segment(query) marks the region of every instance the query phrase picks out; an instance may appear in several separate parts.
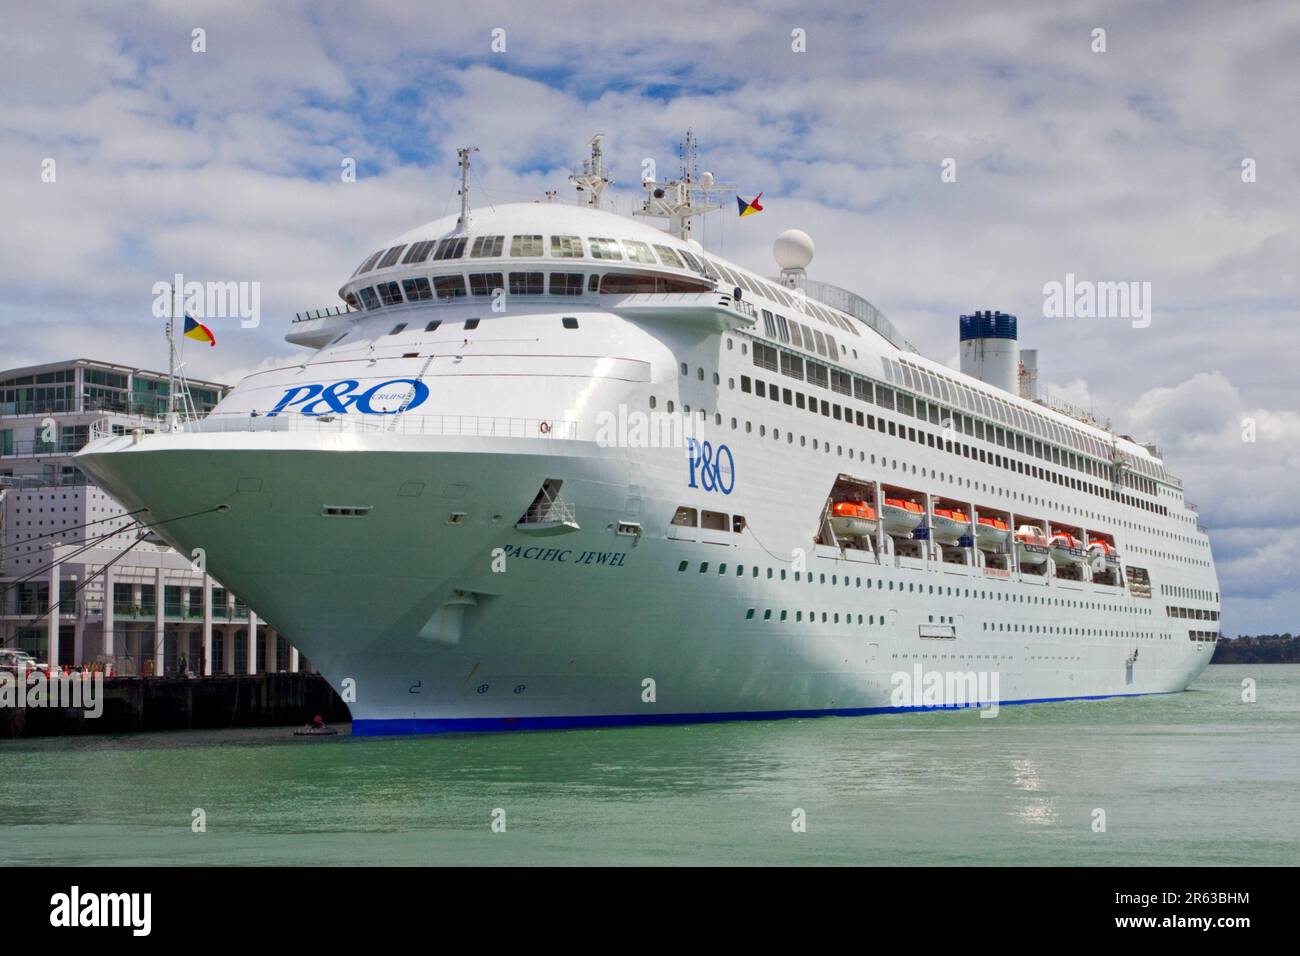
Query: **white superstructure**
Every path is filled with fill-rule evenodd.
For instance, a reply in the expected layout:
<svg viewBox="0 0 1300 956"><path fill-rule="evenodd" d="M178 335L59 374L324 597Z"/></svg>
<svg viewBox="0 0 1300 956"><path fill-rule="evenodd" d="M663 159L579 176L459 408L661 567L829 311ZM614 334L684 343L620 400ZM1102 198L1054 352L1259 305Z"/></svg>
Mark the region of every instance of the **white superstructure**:
<svg viewBox="0 0 1300 956"><path fill-rule="evenodd" d="M1212 656L1220 598L1208 540L1161 461L1143 446L921 357L865 299L803 276L813 248L805 235L782 241L782 279L770 281L647 224L592 207L537 202L476 209L410 230L367 257L339 291L348 307L299 317L287 339L314 350L297 363L249 375L207 417L172 434L107 437L92 443L76 460L124 502L159 517L194 515L164 528L179 549L205 548L210 569L292 640L349 700L358 733L427 732L873 712L897 708L898 674L939 671L997 675L990 697L1007 702L1181 691Z"/></svg>

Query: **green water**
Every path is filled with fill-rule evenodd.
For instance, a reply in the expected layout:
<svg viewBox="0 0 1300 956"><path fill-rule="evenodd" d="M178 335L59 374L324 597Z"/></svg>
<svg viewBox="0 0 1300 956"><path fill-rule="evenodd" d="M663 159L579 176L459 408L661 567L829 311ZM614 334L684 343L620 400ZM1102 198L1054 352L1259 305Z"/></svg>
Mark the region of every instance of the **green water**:
<svg viewBox="0 0 1300 956"><path fill-rule="evenodd" d="M0 863L100 864L723 864L1294 864L1300 857L1300 665L1211 666L1187 693L1157 697L1009 707L993 720L962 712L672 727L425 738L293 738L283 729L0 741ZM1241 702L1241 679L1257 681L1258 702ZM206 811L207 832L190 832L193 808ZM806 811L807 832L791 832L793 809ZM505 833L491 832L493 809L505 809ZM1093 832L1093 809L1105 810L1106 833Z"/></svg>

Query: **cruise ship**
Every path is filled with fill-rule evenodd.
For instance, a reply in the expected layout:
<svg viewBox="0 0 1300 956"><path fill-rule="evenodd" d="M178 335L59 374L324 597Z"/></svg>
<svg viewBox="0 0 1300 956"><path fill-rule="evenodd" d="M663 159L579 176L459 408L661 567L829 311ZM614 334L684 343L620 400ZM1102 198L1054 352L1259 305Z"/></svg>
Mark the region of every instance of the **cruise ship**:
<svg viewBox="0 0 1300 956"><path fill-rule="evenodd" d="M76 462L186 555L202 548L210 570L295 643L351 706L354 734L432 733L843 715L1167 693L1184 690L1209 662L1218 635L1219 595L1209 539L1157 449L1034 399L1034 355L1020 352L1015 315L983 309L958 317L961 372L921 355L866 298L810 277L813 240L795 229L774 238L775 269L755 271L711 253L690 235L693 218L712 209L721 184L685 165L678 180L643 183L646 195L631 218L606 209L600 140L574 180L584 201L472 205L468 150L461 150L462 208L371 249L339 290L342 305L297 315L286 338L305 349L298 360L248 375L206 416L158 434L97 435ZM992 675L973 696L899 699L900 674Z"/></svg>

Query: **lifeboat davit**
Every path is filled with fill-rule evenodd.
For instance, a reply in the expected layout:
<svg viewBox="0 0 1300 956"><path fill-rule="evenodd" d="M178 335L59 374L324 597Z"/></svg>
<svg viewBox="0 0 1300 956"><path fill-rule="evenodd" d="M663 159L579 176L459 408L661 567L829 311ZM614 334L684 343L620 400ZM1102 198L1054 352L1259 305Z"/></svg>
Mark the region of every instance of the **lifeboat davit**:
<svg viewBox="0 0 1300 956"><path fill-rule="evenodd" d="M837 501L832 504L830 519L831 528L838 537L869 537L875 534L878 524L876 512L872 506L860 500Z"/></svg>
<svg viewBox="0 0 1300 956"><path fill-rule="evenodd" d="M992 551L1002 551L1010 537L1010 530L1006 522L1002 518L983 516L978 516L976 530L977 545L981 550Z"/></svg>
<svg viewBox="0 0 1300 956"><path fill-rule="evenodd" d="M1080 541L1068 533L1058 532L1051 537L1048 546L1049 555L1058 566L1076 566L1081 565L1085 562L1087 557Z"/></svg>
<svg viewBox="0 0 1300 956"><path fill-rule="evenodd" d="M907 537L920 525L924 515L920 505L909 500L898 498L886 498L883 505L882 516L886 533L892 536Z"/></svg>
<svg viewBox="0 0 1300 956"><path fill-rule="evenodd" d="M960 510L943 508L935 508L931 518L932 525L932 535L935 541L945 545L955 545L962 536L969 534L970 524L968 514Z"/></svg>
<svg viewBox="0 0 1300 956"><path fill-rule="evenodd" d="M1038 567L1048 562L1048 541L1042 530L1036 526L1030 525L1023 525L1015 534L1019 562L1020 566Z"/></svg>

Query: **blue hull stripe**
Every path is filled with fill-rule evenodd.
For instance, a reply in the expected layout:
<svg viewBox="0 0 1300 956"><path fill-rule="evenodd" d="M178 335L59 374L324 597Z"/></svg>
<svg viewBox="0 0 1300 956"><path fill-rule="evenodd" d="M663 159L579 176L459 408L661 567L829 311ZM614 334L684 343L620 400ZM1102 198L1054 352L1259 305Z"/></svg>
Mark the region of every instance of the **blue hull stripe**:
<svg viewBox="0 0 1300 956"><path fill-rule="evenodd" d="M697 713L659 713L596 715L449 718L358 719L352 723L353 736L379 736L425 734L492 732L635 726L828 717L833 716L846 717L929 711L970 709L987 705L885 707ZM999 701L999 706L1136 697L1168 692L1150 692L1143 694L1120 694Z"/></svg>

